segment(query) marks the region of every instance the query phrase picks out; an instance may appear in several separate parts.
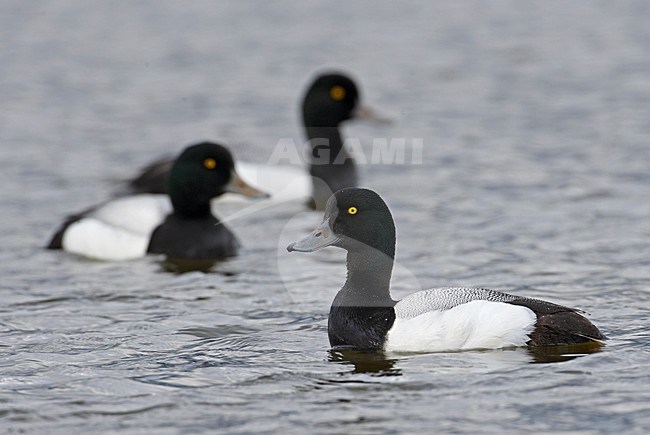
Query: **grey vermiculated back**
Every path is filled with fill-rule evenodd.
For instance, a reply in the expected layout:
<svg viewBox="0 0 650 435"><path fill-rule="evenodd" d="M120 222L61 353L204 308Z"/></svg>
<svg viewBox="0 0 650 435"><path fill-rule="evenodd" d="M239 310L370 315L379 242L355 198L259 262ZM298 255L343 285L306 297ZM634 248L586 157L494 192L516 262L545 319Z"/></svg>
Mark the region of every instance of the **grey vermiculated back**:
<svg viewBox="0 0 650 435"><path fill-rule="evenodd" d="M429 311L443 311L476 300L483 300L495 302L511 303L517 301L522 301L521 305L527 306L529 302L541 306L549 305L550 307L565 308L539 300L520 297L501 292L483 288L465 288L461 287L455 288L443 287L426 290L411 294L395 305L395 312L397 317L405 319L415 317Z"/></svg>
<svg viewBox="0 0 650 435"><path fill-rule="evenodd" d="M0 1L1 49L3 114L0 152L3 302L2 432L10 433L113 433L288 432L437 433L647 433L650 427L647 385L650 348L647 307L650 302L650 174L648 170L650 35L647 1L631 0L612 2L493 2L477 11L476 2L344 2L173 2L89 2L80 0L37 2ZM395 299L435 287L482 287L584 307L612 340L600 351L537 348L407 355L328 350L325 313L345 274L343 252L333 247L317 256L274 253L279 241L306 234L322 215L292 215L302 204L275 207L230 221L246 253L208 273L168 274L155 257L105 265L41 248L67 213L107 198L142 165L198 139L232 140L234 157L264 164L280 138L291 137L299 154L305 149L298 109L303 85L322 65L347 69L359 79L367 103L398 120L388 128L352 123L343 130L345 137L359 140L369 164L375 136L389 140L378 157L403 150L394 138L405 138L405 164L359 165L362 185L380 192L397 218L399 270L392 279ZM411 164L411 137L423 138L422 164Z"/></svg>

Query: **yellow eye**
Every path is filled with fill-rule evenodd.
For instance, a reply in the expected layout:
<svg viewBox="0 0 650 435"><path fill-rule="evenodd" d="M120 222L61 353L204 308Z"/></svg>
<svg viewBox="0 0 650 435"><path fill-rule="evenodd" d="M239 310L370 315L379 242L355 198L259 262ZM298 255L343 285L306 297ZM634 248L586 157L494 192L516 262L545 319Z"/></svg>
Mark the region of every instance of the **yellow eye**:
<svg viewBox="0 0 650 435"><path fill-rule="evenodd" d="M348 209L348 213L351 215L355 215L358 211L356 207L353 206Z"/></svg>
<svg viewBox="0 0 650 435"><path fill-rule="evenodd" d="M336 85L338 86L333 86L330 90L330 96L333 100L338 101L340 101L344 99L346 95L346 93L345 89L341 86Z"/></svg>
<svg viewBox="0 0 650 435"><path fill-rule="evenodd" d="M210 170L215 168L217 164L215 159L210 158L208 158L204 160L203 164L205 168L210 169Z"/></svg>

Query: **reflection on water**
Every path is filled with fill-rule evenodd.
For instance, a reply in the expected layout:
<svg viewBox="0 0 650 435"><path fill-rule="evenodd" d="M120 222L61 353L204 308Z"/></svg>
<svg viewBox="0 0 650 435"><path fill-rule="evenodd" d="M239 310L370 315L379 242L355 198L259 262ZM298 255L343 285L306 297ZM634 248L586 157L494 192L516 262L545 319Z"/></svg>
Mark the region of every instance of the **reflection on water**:
<svg viewBox="0 0 650 435"><path fill-rule="evenodd" d="M330 349L328 361L343 364L352 365L354 368L353 373L360 373L371 374L375 376L397 376L401 375L401 371L393 366L399 359L387 357L383 352L364 351L349 349Z"/></svg>
<svg viewBox="0 0 650 435"><path fill-rule="evenodd" d="M476 365L488 363L491 367L503 367L503 365L528 363L530 364L566 362L580 357L599 352L604 345L597 343L583 343L577 345L518 348L508 349L450 352L428 355L442 355L446 357L453 356L465 361L476 360ZM403 372L394 365L402 359L411 356L427 355L419 353L415 354L410 353L388 354L381 352L366 351L338 348L329 350L328 361L340 364L352 365L353 369L352 373L358 373L371 374L377 376L400 376Z"/></svg>
<svg viewBox="0 0 650 435"><path fill-rule="evenodd" d="M257 433L261 432L426 433L501 433L527 430L538 433L649 433L650 399L646 389L650 356L647 315L650 281L650 179L648 170L650 38L647 2L544 2L533 8L513 0L495 2L477 12L476 2L389 2L349 1L343 11L324 1L298 2L123 2L118 9L108 2L30 2L0 1L0 47L2 115L0 119L0 185L2 306L0 358L0 425L6 433ZM400 299L416 290L445 285L486 286L524 296L537 297L592 312L594 323L613 339L604 347L567 347L404 355L327 349L327 309L345 277L345 255L339 249L297 258L286 253L285 245L311 231L323 215L306 211L303 204L281 204L257 213L239 213L239 205L220 206L216 216L226 218L242 244L242 254L224 263L163 261L156 256L120 263L103 263L41 249L52 230L68 212L109 197L121 181L158 156L179 151L183 144L209 138L229 143L238 159L266 163L282 137L302 140L298 104L307 78L324 67L344 68L359 80L364 101L400 115L399 123L382 129L358 123L345 126L345 138L357 138L366 155L377 136L387 139L388 149L399 155L396 138L424 138L422 165L360 164L362 185L378 191L392 208L399 237L392 297Z"/></svg>
<svg viewBox="0 0 650 435"><path fill-rule="evenodd" d="M528 352L533 359L532 363L548 363L568 361L579 357L600 352L604 345L600 343L592 342L590 343L583 343L574 345L562 346L534 347L528 347Z"/></svg>
<svg viewBox="0 0 650 435"><path fill-rule="evenodd" d="M159 263L164 271L176 274L180 274L197 271L200 272L208 272L218 263L225 260L205 259L207 260L191 259L166 258Z"/></svg>

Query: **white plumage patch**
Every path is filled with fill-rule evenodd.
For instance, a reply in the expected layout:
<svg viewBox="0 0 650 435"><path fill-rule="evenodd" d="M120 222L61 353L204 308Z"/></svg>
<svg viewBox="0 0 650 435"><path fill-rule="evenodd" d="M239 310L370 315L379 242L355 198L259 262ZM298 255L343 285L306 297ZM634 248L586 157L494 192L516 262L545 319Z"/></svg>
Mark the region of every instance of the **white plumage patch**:
<svg viewBox="0 0 650 435"><path fill-rule="evenodd" d="M83 218L69 226L63 235L62 244L64 250L70 252L90 258L102 260L125 260L145 256L151 235L157 226L161 224L172 209L171 203L167 195L152 195L144 194L121 198L110 201L90 212Z"/></svg>
<svg viewBox="0 0 650 435"><path fill-rule="evenodd" d="M311 178L306 171L302 168L284 165L262 165L245 162L235 162L236 170L242 179L254 186L258 187L271 195L270 201L279 201L304 200L311 197L312 182ZM237 196L239 199L244 197Z"/></svg>
<svg viewBox="0 0 650 435"><path fill-rule="evenodd" d="M148 236L157 226L161 224L169 213L173 210L169 196L162 194L140 194L115 199L108 202L88 214L88 217L92 217L114 227L121 228L127 231Z"/></svg>
<svg viewBox="0 0 650 435"><path fill-rule="evenodd" d="M400 317L401 304L409 305L414 301L408 301L413 297L419 300L424 292L419 292L406 298L395 306L396 318L392 327L388 332L385 344L385 352L435 352L477 349L493 349L525 345L529 338L529 334L533 331L537 318L533 311L525 307L506 303L483 300L474 300L446 309L425 312L412 317Z"/></svg>

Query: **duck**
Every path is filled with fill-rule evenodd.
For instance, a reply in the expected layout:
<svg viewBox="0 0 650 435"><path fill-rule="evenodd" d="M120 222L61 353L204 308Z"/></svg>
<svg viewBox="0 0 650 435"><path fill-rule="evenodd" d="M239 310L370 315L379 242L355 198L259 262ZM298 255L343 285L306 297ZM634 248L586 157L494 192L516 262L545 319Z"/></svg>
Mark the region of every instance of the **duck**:
<svg viewBox="0 0 650 435"><path fill-rule="evenodd" d="M362 188L346 188L336 192L327 202L322 223L312 232L301 240L292 243L286 248L290 252L313 252L331 246L347 250L347 279L331 305L328 321L328 334L331 347L390 352L442 352L531 346L577 345L585 343L602 344L606 337L579 310L536 299L518 296L484 288L449 287L435 288L416 292L399 301L393 300L390 294L390 281L394 262L396 238L394 221L388 206L376 192Z"/></svg>
<svg viewBox="0 0 650 435"><path fill-rule="evenodd" d="M170 259L207 260L226 258L236 255L240 246L236 237L211 211L211 199L230 192L253 198L268 198L267 194L245 182L236 171L232 154L225 146L212 142L203 142L186 147L173 163L168 180L168 194L137 194L113 199L68 217L54 234L47 246L48 249L62 250L92 259L111 261L127 260L142 257L148 253L163 254Z"/></svg>
<svg viewBox="0 0 650 435"><path fill-rule="evenodd" d="M309 168L308 172L295 166L270 164L263 165L246 162L236 162L236 169L242 176L266 187L274 201L284 201L297 200L305 201L310 209L323 210L330 195L341 188L358 186L358 173L353 157L345 148L340 125L349 120L364 120L380 124L391 123L390 119L379 114L372 108L361 105L359 89L354 80L346 73L333 71L320 73L312 80L303 96L301 108L302 121L308 146L307 157ZM128 183L130 192L145 193L166 193L166 183L172 163L169 159L159 159L143 168L139 175ZM301 159L302 151L292 150L294 157Z"/></svg>

